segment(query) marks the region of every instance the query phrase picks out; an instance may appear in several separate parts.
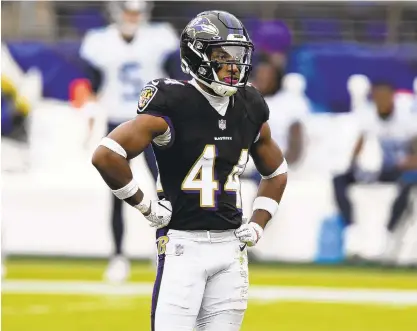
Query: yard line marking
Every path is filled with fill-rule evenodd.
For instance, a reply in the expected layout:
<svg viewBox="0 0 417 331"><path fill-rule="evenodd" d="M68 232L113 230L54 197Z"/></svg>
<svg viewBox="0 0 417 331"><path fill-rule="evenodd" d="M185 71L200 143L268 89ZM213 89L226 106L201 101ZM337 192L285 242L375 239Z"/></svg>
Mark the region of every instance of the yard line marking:
<svg viewBox="0 0 417 331"><path fill-rule="evenodd" d="M249 298L252 300L265 302L272 301L288 301L321 302L358 303L398 305L417 305L417 290L357 289L314 287L265 286L251 285L249 291ZM33 280L5 280L2 284L2 293L17 294L15 293L36 294L71 295L104 295L127 296L147 296L151 295L153 287L153 283L137 283L111 284L95 281L55 281Z"/></svg>
<svg viewBox="0 0 417 331"><path fill-rule="evenodd" d="M129 297L123 297L122 301L119 297L112 296L110 301L108 296L99 300L78 302L62 304L36 305L28 304L30 305L19 305L19 307L2 307L2 315L36 315L45 314L68 313L87 312L108 311L117 311L138 310L134 300Z"/></svg>

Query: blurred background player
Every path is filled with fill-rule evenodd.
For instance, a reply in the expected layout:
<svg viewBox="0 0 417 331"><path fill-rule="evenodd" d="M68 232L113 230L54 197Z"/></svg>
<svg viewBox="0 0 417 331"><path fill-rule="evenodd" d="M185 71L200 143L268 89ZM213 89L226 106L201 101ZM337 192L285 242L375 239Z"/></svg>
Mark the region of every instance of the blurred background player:
<svg viewBox="0 0 417 331"><path fill-rule="evenodd" d="M369 99L370 94L371 90L371 83L368 78L364 75L359 74L355 74L350 76L347 82L347 89L349 93L350 97L350 108L352 112L361 111L366 111L370 107L372 107L372 103Z"/></svg>
<svg viewBox="0 0 417 331"><path fill-rule="evenodd" d="M168 23L149 23L150 5L144 1L137 0L135 1L116 1L108 3L108 7L113 23L106 27L89 31L85 36L80 49L80 56L85 61L93 93L89 99L82 106L89 119L89 140L94 128L94 123L99 113L104 111L107 118L107 133L122 123L133 118L136 110L140 91L146 82L157 77L163 77L169 75L165 70L167 57L177 48L178 38L175 32ZM123 254L124 223L122 211L123 202L113 196L112 221L112 236L114 243L114 252L104 276L111 281L123 281L129 276L130 270L129 262ZM146 161L155 181L157 176L157 167L152 148L150 145L144 153Z"/></svg>
<svg viewBox="0 0 417 331"><path fill-rule="evenodd" d="M281 148L285 155L287 162L292 166L300 160L304 143L302 122L305 117L311 110L308 99L305 94L306 84L306 80L302 75L293 73L285 74L287 62L287 54L292 42L291 33L286 23L279 20L270 20L263 22L257 22L258 24L255 35L257 39L257 48L261 50L261 55L255 68L253 76L253 83L265 98L271 112L269 122L271 126L273 138Z"/></svg>
<svg viewBox="0 0 417 331"><path fill-rule="evenodd" d="M361 134L354 151L350 169L344 174L335 177L333 181L336 200L346 225L350 226L353 222L351 202L348 198L348 187L352 184L358 182L366 183L381 182L396 182L400 188L393 205L387 226L387 246L391 246L391 234L396 228L407 206L410 192L413 183L405 181L403 176L407 171L417 170L417 118L410 111L398 108L394 101L394 89L391 84L384 82L377 82L372 85L372 108L363 112L359 111L359 118L361 130ZM360 158L366 144L368 148L368 155L361 159Z"/></svg>
<svg viewBox="0 0 417 331"><path fill-rule="evenodd" d="M304 130L303 123L311 110L309 101L305 94L306 84L305 78L301 74L292 73L284 76L282 82L282 88L278 92L271 96L265 98L271 112L269 123L273 127L272 134L275 140L280 145L287 160L290 165L294 165L300 161L302 154L304 142Z"/></svg>

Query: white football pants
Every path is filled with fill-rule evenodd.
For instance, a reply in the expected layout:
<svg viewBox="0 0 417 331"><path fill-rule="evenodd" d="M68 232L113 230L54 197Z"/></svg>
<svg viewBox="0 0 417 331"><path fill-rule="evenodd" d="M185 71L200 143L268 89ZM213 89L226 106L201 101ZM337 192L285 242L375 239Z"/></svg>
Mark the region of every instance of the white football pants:
<svg viewBox="0 0 417 331"><path fill-rule="evenodd" d="M234 236L234 230L220 231L185 231L158 229L157 234L158 264L157 275L153 292L151 321L152 331L224 331L236 331L240 330L247 304L249 282L248 277L247 248L241 251L242 243Z"/></svg>

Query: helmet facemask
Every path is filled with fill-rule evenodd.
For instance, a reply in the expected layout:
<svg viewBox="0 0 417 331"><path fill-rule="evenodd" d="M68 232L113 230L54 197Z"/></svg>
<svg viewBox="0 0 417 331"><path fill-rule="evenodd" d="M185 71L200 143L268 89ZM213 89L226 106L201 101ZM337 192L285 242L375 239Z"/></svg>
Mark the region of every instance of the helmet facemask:
<svg viewBox="0 0 417 331"><path fill-rule="evenodd" d="M252 66L251 66L253 46L251 42L241 41L212 41L208 42L195 39L194 43L188 42L188 48L200 58L200 66L191 71L186 60L182 59L183 69L197 80L214 91L217 95L224 96L230 96L236 93L238 88L243 88L247 83Z"/></svg>

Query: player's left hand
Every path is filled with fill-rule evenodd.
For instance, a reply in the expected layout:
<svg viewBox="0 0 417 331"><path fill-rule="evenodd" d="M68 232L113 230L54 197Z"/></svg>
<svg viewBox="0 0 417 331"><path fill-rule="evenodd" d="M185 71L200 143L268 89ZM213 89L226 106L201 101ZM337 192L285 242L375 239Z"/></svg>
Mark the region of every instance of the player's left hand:
<svg viewBox="0 0 417 331"><path fill-rule="evenodd" d="M246 224L242 224L239 228L235 230L235 234L238 239L242 242L247 244L250 248L251 247L257 244L257 243L260 239L263 233L263 228L258 224L254 222L250 222Z"/></svg>

